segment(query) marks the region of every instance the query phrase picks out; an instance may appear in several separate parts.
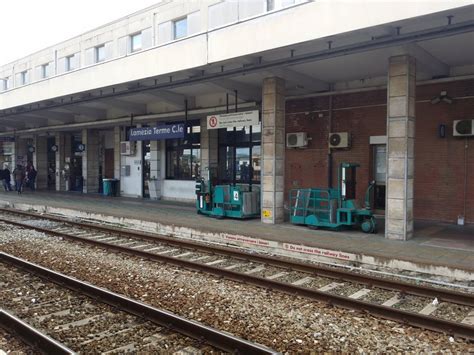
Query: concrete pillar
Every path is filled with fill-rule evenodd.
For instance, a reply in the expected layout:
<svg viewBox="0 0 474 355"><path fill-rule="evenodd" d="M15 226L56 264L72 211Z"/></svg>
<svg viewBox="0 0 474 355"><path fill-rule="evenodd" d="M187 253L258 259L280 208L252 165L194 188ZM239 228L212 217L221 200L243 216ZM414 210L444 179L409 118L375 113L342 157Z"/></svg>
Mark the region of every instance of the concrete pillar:
<svg viewBox="0 0 474 355"><path fill-rule="evenodd" d="M415 104L416 70L415 59L407 55L391 57L389 60L387 114L387 179L385 237L389 239L406 240L413 236L413 197L414 175L414 150L415 128Z"/></svg>
<svg viewBox="0 0 474 355"><path fill-rule="evenodd" d="M33 165L37 171L36 186L37 189L47 189L48 178L47 180L48 174L47 147L47 136L40 136L36 135L34 138L34 143L35 151L33 155Z"/></svg>
<svg viewBox="0 0 474 355"><path fill-rule="evenodd" d="M156 191L156 199L160 199L161 197L162 176L161 171L161 160L162 154L161 145L161 141L150 141L150 179L149 184L154 184ZM154 199L151 189L154 187L149 185L150 194L150 198Z"/></svg>
<svg viewBox="0 0 474 355"><path fill-rule="evenodd" d="M201 177L207 178L209 168L218 168L218 130L214 129L208 130L207 127L207 117L202 117L200 123L201 128L200 139L201 165Z"/></svg>
<svg viewBox="0 0 474 355"><path fill-rule="evenodd" d="M83 190L83 193L98 193L99 189L99 131L95 130L87 129L82 129L82 142L85 146L85 151L83 152L82 161Z"/></svg>
<svg viewBox="0 0 474 355"><path fill-rule="evenodd" d="M61 132L55 132L55 144L58 148L55 155L55 166L56 168L55 175L56 191L66 191L66 186L65 181L63 173L65 160L65 134ZM69 142L70 144L70 139Z"/></svg>
<svg viewBox="0 0 474 355"><path fill-rule="evenodd" d="M262 158L262 213L261 218L262 222L272 224L284 222L284 169L285 147L285 83L283 79L274 77L264 79L263 83L262 126Z"/></svg>
<svg viewBox="0 0 474 355"><path fill-rule="evenodd" d="M120 126L116 126L115 128L114 126L114 178L119 179L120 179L121 173L121 161L120 146L120 142L123 140L121 127Z"/></svg>

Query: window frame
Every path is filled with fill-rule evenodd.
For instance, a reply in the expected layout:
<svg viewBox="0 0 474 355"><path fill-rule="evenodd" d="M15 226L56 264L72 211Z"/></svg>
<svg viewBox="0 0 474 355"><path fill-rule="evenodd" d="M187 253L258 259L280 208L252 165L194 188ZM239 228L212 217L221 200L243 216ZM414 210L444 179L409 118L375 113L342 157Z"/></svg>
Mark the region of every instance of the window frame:
<svg viewBox="0 0 474 355"><path fill-rule="evenodd" d="M105 61L106 57L105 48L105 44L100 44L102 45L95 46L94 49L94 63L100 63ZM103 50L103 57L101 60L100 55L100 51Z"/></svg>
<svg viewBox="0 0 474 355"><path fill-rule="evenodd" d="M23 70L25 71L20 72L20 85L22 86L27 84L27 78L28 70Z"/></svg>
<svg viewBox="0 0 474 355"><path fill-rule="evenodd" d="M133 34L129 35L130 47L130 53L134 53L142 50L143 48L143 35L142 31L141 31ZM140 44L139 48L134 48L134 38L138 38L139 36L140 40Z"/></svg>
<svg viewBox="0 0 474 355"><path fill-rule="evenodd" d="M249 140L245 141L237 141L237 136L238 132L235 126L232 130L224 129L219 129L218 138L218 171L219 183L227 184L235 182L239 184L244 184L261 185L261 176L257 179L255 179L255 173L252 162L254 147L259 147L261 156L262 150L262 140L261 136L262 132L262 122L259 120L259 132L254 132L254 127L258 125L245 126L243 127L248 127L249 133ZM237 155L236 153L238 148L249 148L249 174L253 177L247 181L241 179L237 180L236 177L236 168L235 170ZM222 156L223 149L231 148L233 151L233 157L232 180L224 179L221 175L221 168L220 164L227 161L227 156ZM231 140L224 139L224 141L222 141L224 131L231 132L233 136ZM258 139L254 139L254 135L259 135ZM262 162L260 158L260 170ZM225 138L227 138L227 134L225 134Z"/></svg>
<svg viewBox="0 0 474 355"><path fill-rule="evenodd" d="M41 79L45 79L49 77L47 72L48 66L49 68L50 63L45 63L41 65Z"/></svg>
<svg viewBox="0 0 474 355"><path fill-rule="evenodd" d="M186 129L190 128L190 132L186 134L184 138L180 139L169 139L165 140L165 180L182 181L191 181L196 180L197 176L193 177L191 171L191 177L183 178L180 173L182 169L181 165L177 164L178 172L177 176L172 176L169 172L169 164L170 160L169 157L172 152L177 152L186 150L190 150L190 155L192 159L193 156L193 151L199 151L199 171L201 168L201 163L202 159L201 152L201 129L200 120L191 120L193 121L188 121ZM198 142L191 140L184 144L184 142L191 133L191 136L194 134L199 134L199 140ZM193 127L199 127L199 132L193 132ZM178 144L172 146L170 143L173 141L178 141ZM177 156L177 160L179 161L179 156ZM192 168L192 160L191 161L191 170Z"/></svg>
<svg viewBox="0 0 474 355"><path fill-rule="evenodd" d="M5 77L0 79L1 82L0 91L6 91L10 88L8 88L8 83L9 77Z"/></svg>
<svg viewBox="0 0 474 355"><path fill-rule="evenodd" d="M187 37L188 35L188 17L186 16L174 20L172 21L173 25L173 40L176 40ZM184 21L186 25L185 28L185 32L182 36L178 37L177 38L177 34L176 27L177 29L177 24L182 22Z"/></svg>
<svg viewBox="0 0 474 355"><path fill-rule="evenodd" d="M65 71L67 72L72 71L76 69L72 64L75 56L75 54L73 54L65 57Z"/></svg>

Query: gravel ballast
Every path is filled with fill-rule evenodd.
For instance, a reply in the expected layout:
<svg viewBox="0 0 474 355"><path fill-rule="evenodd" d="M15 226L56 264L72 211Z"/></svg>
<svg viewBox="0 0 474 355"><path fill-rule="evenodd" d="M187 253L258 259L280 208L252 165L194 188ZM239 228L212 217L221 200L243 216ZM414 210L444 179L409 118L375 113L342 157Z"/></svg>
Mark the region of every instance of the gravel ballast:
<svg viewBox="0 0 474 355"><path fill-rule="evenodd" d="M431 352L446 351L467 353L474 351L474 347L460 339L451 339L446 335L414 328L397 323L378 319L359 313L332 307L328 305L211 276L180 269L170 265L147 261L47 236L38 232L0 225L0 250L20 257L122 294L168 310L244 338L261 343L281 352L336 351L353 352L394 351Z"/></svg>

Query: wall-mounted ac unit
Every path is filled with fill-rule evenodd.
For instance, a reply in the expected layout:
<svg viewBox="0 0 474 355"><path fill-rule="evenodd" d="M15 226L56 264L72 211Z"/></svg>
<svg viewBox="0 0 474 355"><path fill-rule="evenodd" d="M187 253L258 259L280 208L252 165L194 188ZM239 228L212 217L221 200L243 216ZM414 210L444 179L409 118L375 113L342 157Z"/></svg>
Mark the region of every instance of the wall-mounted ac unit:
<svg viewBox="0 0 474 355"><path fill-rule="evenodd" d="M474 120L470 119L465 119L467 120L455 120L453 123L453 136L474 136Z"/></svg>
<svg viewBox="0 0 474 355"><path fill-rule="evenodd" d="M125 141L121 142L120 143L120 154L123 155L135 155L135 142Z"/></svg>
<svg viewBox="0 0 474 355"><path fill-rule="evenodd" d="M308 144L308 139L307 132L297 132L293 133L287 133L286 136L286 144L287 148L299 148L306 147Z"/></svg>
<svg viewBox="0 0 474 355"><path fill-rule="evenodd" d="M350 136L348 132L332 132L334 133L329 133L329 148L349 148L350 146Z"/></svg>

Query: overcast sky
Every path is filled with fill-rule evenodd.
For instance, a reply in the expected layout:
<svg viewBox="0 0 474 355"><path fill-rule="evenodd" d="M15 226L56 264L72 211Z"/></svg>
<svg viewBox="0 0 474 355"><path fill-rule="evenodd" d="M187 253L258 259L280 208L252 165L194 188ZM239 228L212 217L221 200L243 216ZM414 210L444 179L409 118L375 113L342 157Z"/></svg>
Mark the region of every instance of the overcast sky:
<svg viewBox="0 0 474 355"><path fill-rule="evenodd" d="M156 3L159 0L81 0L77 1L57 0L0 0L0 66L57 43L75 36L106 23Z"/></svg>

